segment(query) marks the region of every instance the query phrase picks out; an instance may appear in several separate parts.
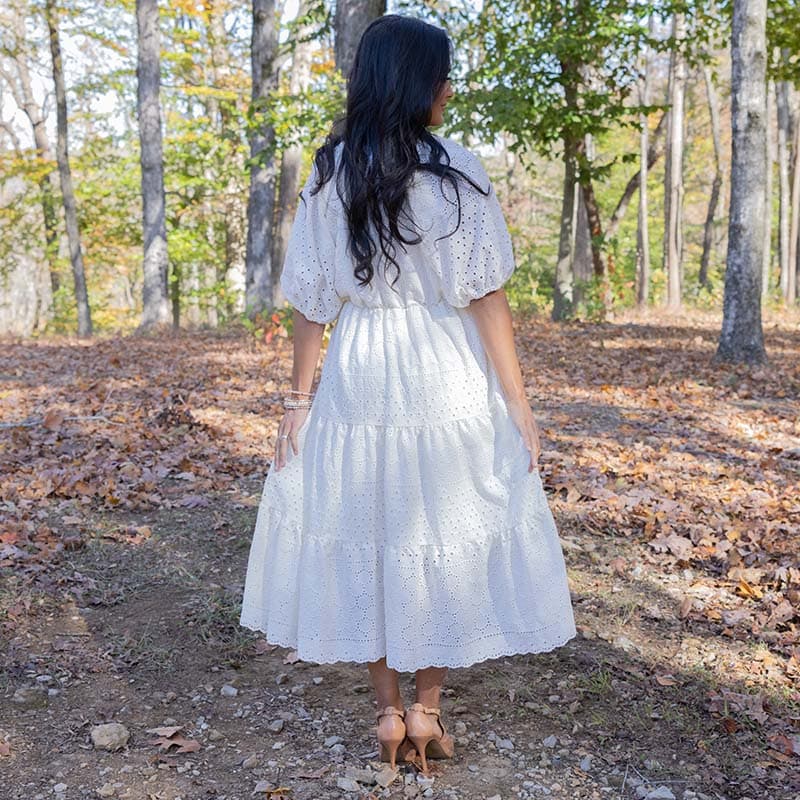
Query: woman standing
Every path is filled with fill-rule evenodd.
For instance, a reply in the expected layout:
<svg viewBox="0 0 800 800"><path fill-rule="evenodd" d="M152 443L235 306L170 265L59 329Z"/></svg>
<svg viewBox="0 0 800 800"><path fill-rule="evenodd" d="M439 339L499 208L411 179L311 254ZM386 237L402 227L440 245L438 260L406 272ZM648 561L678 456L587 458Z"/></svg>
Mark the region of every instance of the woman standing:
<svg viewBox="0 0 800 800"><path fill-rule="evenodd" d="M303 189L283 267L280 286L294 308L294 363L275 455L266 478L249 557L240 623L265 633L268 642L296 649L300 659L317 663L344 661L367 663L377 698L377 734L382 760L420 756L424 773L428 758L453 756L453 740L440 717L440 691L448 667L463 667L501 655L541 652L563 645L576 634L562 550L537 467L539 439L516 354L510 310L502 287L515 269L512 243L493 187L478 158L462 146L427 129L442 124L444 109L453 92L448 78L452 45L444 30L412 18L389 14L373 22L362 36L348 81L347 110L316 153L312 173ZM397 671L416 671L416 701L405 711ZM326 323L335 322L317 387L312 387Z"/></svg>

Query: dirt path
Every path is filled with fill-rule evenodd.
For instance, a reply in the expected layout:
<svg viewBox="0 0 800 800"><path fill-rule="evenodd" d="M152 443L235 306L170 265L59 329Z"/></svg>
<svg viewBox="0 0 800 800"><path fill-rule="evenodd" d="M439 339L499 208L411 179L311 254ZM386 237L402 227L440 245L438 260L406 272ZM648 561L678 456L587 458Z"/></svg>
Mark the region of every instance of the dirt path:
<svg viewBox="0 0 800 800"><path fill-rule="evenodd" d="M785 589L734 574L762 596L739 599L743 607L727 609L710 601L734 590L729 566L702 554L700 538L681 558L669 549L681 532L619 522L620 504L592 496L599 464L590 453L612 436L630 451L625 432L653 411L644 385L636 408L599 400L606 385L623 386L624 374L572 382L572 393L554 389L567 367L557 360L535 365L548 476L545 481L564 545L580 636L553 653L495 659L449 673L443 703L445 718L458 739L455 760L433 762L433 782L419 781L416 766L407 763L387 789L371 783L385 765L375 761L374 702L365 665L303 663L238 626L238 606L251 533L269 452L245 435L225 431L225 458L205 471L183 451L166 474L151 476L164 502L140 508L117 486L118 507L78 488L37 493L17 487L0 495L10 531L32 529L28 539L1 540L0 793L2 800L111 797L162 800L285 798L427 797L472 800L620 798L795 800L800 786L800 699L796 686L796 615L773 616L780 602L793 603L791 572ZM14 452L55 464L84 462L102 449L101 437L114 439L115 475L132 470L141 454L100 421L38 432L38 425L14 431ZM683 427L685 447L710 459L709 439L692 428L723 424L732 401L749 414L780 413L780 391L735 399L713 386L705 418L681 408L635 437L657 451ZM222 408L232 414L257 413L230 378L219 352L245 345L228 340L204 343L206 381L216 402L190 404L190 416L172 415L170 444L162 437L163 453L184 446L198 420L210 427ZM53 409L52 374L12 414L4 407L4 419L34 418ZM532 327L526 341L531 353L542 344L553 355L575 343L574 333ZM115 752L94 745L91 731L110 721L124 726L128 740ZM786 358L798 363L798 335L778 331ZM791 458L771 464L787 487L798 478ZM100 374L119 352L107 342L93 352ZM781 548L743 566L785 565ZM249 352L249 372L241 380L258 380L260 353ZM716 457L716 469L738 454L730 442ZM743 628L760 610L772 617L759 628ZM412 675L402 676L406 703L414 701ZM626 360L651 358L654 351L631 348ZM41 364L39 346L15 357ZM562 486L562 470L574 469L573 492ZM661 497L647 500L657 522ZM191 394L182 377L170 390ZM123 413L107 401L102 415ZM34 532L53 531L58 545ZM62 371L62 386L80 380ZM617 474L615 496L627 498ZM183 351L166 370L188 357Z"/></svg>

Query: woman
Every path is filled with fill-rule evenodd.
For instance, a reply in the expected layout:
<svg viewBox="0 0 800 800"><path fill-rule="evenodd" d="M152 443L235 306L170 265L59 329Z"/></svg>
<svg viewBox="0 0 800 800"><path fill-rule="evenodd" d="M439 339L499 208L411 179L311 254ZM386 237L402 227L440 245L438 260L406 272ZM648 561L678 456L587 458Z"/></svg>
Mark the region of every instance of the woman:
<svg viewBox="0 0 800 800"><path fill-rule="evenodd" d="M317 663L344 661L367 663L376 695L380 757L392 764L419 754L423 773L428 771L427 757L452 757L453 741L440 717L440 691L447 670L503 655L540 652L562 645L576 634L562 550L537 468L539 438L516 355L510 310L502 287L515 268L511 240L494 189L478 158L464 147L427 129L442 124L444 108L453 93L448 77L452 44L443 30L415 19L390 14L373 22L362 35L349 79L346 116L334 124L301 194L281 277L281 289L294 308L294 364L275 454L265 482L246 574L241 625L265 632L268 642L296 649L300 659ZM416 671L416 702L404 711L397 671ZM335 321L316 391L311 390L326 324Z"/></svg>

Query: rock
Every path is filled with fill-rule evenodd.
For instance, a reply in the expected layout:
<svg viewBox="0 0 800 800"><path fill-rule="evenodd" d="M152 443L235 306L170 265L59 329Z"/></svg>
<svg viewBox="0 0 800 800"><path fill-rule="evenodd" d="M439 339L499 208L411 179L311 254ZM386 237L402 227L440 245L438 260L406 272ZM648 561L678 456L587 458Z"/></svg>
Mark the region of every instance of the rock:
<svg viewBox="0 0 800 800"><path fill-rule="evenodd" d="M389 766L387 766L375 775L375 783L383 788L387 787L400 775L399 770L395 769L394 770Z"/></svg>
<svg viewBox="0 0 800 800"><path fill-rule="evenodd" d="M243 760L241 766L246 769L251 769L257 767L259 764L259 758L257 754L253 754Z"/></svg>
<svg viewBox="0 0 800 800"><path fill-rule="evenodd" d="M458 736L462 736L466 734L467 730L467 726L464 722L459 720L455 723L454 728L454 734Z"/></svg>
<svg viewBox="0 0 800 800"><path fill-rule="evenodd" d="M638 649L637 645L632 640L625 636L619 636L613 639L613 645L627 653L635 653Z"/></svg>
<svg viewBox="0 0 800 800"><path fill-rule="evenodd" d="M341 743L337 743L330 748L330 752L336 755L343 755L346 751L345 745Z"/></svg>
<svg viewBox="0 0 800 800"><path fill-rule="evenodd" d="M339 736L328 736L324 741L324 747L331 747L339 743L343 742L343 738Z"/></svg>
<svg viewBox="0 0 800 800"><path fill-rule="evenodd" d="M95 748L113 751L117 750L123 747L127 744L130 735L128 729L122 724L113 722L95 726L91 731L91 738Z"/></svg>
<svg viewBox="0 0 800 800"><path fill-rule="evenodd" d="M486 799L489 800L501 800L501 795L497 794Z"/></svg>
<svg viewBox="0 0 800 800"><path fill-rule="evenodd" d="M12 702L25 708L40 708L47 705L48 692L45 688L37 686L38 687L21 687L16 690L12 697Z"/></svg>
<svg viewBox="0 0 800 800"><path fill-rule="evenodd" d="M277 750L281 749L286 746L287 742L283 741L276 741L272 746L272 750Z"/></svg>
<svg viewBox="0 0 800 800"><path fill-rule="evenodd" d="M589 771L591 767L592 757L591 755L587 755L581 759L580 764L580 768L584 771Z"/></svg>
<svg viewBox="0 0 800 800"><path fill-rule="evenodd" d="M371 687L366 684L357 684L352 687L352 691L355 693L366 693L370 691Z"/></svg>
<svg viewBox="0 0 800 800"><path fill-rule="evenodd" d="M284 683L289 677L290 676L286 673L279 673L276 678L275 680L276 684L280 685Z"/></svg>
<svg viewBox="0 0 800 800"><path fill-rule="evenodd" d="M410 784L405 786L403 794L405 798L414 798L420 794L420 789L418 785L414 784Z"/></svg>
<svg viewBox="0 0 800 800"><path fill-rule="evenodd" d="M211 729L208 733L208 738L212 741L216 741L223 738L223 734L219 731L215 729Z"/></svg>
<svg viewBox="0 0 800 800"><path fill-rule="evenodd" d="M100 787L95 790L97 794L101 797L112 797L116 793L116 789L113 784L109 783L105 783Z"/></svg>
<svg viewBox="0 0 800 800"><path fill-rule="evenodd" d="M294 696L300 696L304 695L305 691L305 684L298 684L290 688L290 693Z"/></svg>
<svg viewBox="0 0 800 800"><path fill-rule="evenodd" d="M645 800L676 800L675 795L669 787L662 785L650 791L645 796Z"/></svg>
<svg viewBox="0 0 800 800"><path fill-rule="evenodd" d="M356 781L351 778L343 777L337 777L337 787L341 789L346 791L357 792L361 792L361 787Z"/></svg>
<svg viewBox="0 0 800 800"><path fill-rule="evenodd" d="M276 719L269 724L268 727L269 730L276 733L280 733L283 729L285 723L283 719Z"/></svg>
<svg viewBox="0 0 800 800"><path fill-rule="evenodd" d="M323 683L323 678L320 676L316 676L312 678L312 682L316 685L319 685Z"/></svg>
<svg viewBox="0 0 800 800"><path fill-rule="evenodd" d="M495 741L495 745L498 749L505 750L514 750L514 745L512 739L497 738Z"/></svg>
<svg viewBox="0 0 800 800"><path fill-rule="evenodd" d="M542 740L543 745L548 748L554 748L558 741L557 737L555 735L551 735Z"/></svg>
<svg viewBox="0 0 800 800"><path fill-rule="evenodd" d="M238 695L238 689L230 684L224 684L220 690L220 694L225 697L234 697Z"/></svg>
<svg viewBox="0 0 800 800"><path fill-rule="evenodd" d="M479 767L478 765L470 764L468 766L468 770L474 773L478 772L480 768Z"/></svg>
<svg viewBox="0 0 800 800"><path fill-rule="evenodd" d="M53 786L53 792L60 794L65 793L68 787L65 783L58 783Z"/></svg>

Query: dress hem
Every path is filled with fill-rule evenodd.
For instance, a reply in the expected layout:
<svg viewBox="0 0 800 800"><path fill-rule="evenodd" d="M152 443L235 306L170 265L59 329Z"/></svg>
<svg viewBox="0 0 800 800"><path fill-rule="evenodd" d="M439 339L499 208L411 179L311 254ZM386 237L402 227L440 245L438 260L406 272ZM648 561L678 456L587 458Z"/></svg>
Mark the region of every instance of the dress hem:
<svg viewBox="0 0 800 800"><path fill-rule="evenodd" d="M465 660L455 658L439 657L431 659L426 659L424 663L414 666L410 666L403 663L390 663L385 648L377 648L381 651L369 656L348 657L340 656L305 657L299 653L296 637L269 636L267 640L268 644L297 650L299 660L313 664L323 664L346 663L364 664L378 660L383 657L387 657L387 667L403 672L410 672L431 667L466 668L491 659L519 655L530 655L550 652L566 644L578 635L574 624L556 638L522 648L508 646L492 653ZM240 619L240 625L247 629L267 635L264 625ZM511 632L511 635L521 635L516 632Z"/></svg>

